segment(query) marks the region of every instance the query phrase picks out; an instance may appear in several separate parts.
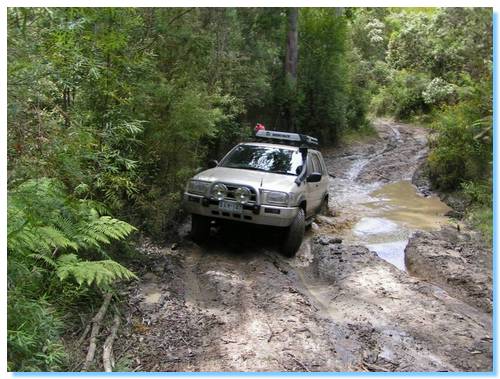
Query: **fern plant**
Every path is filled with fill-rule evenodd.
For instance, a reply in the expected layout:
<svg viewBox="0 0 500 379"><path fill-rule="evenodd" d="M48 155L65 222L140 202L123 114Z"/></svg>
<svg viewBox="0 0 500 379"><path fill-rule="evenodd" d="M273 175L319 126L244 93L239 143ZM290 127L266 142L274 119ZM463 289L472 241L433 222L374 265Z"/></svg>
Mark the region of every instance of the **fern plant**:
<svg viewBox="0 0 500 379"><path fill-rule="evenodd" d="M76 286L83 288L93 287L107 290L120 280L127 280L137 278L132 272L106 255L104 247L112 242L124 239L136 229L126 222L111 217L103 206L95 201L76 198L68 194L62 183L52 179L42 178L29 180L10 190L8 196L8 359L9 369L30 371L59 369L63 363L65 355L59 340L59 336L63 329L62 317L54 303L58 297L50 289L54 287L70 288ZM93 260L88 258L94 256L97 251L108 258L103 260Z"/></svg>
<svg viewBox="0 0 500 379"><path fill-rule="evenodd" d="M85 284L89 286L93 283L100 287L109 286L118 280L123 279L132 279L137 277L134 274L118 263L112 260L92 261L82 261L74 254L65 254L60 257L56 264L56 271L58 276L61 280L65 280L69 278L74 278L79 285Z"/></svg>

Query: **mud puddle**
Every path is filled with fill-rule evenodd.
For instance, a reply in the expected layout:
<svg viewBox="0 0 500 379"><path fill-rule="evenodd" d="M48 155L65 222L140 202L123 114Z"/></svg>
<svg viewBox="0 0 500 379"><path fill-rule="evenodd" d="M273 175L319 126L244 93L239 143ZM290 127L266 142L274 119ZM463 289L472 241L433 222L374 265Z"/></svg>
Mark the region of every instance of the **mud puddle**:
<svg viewBox="0 0 500 379"><path fill-rule="evenodd" d="M425 131L383 121L375 125L380 138L369 143L345 147L327 155L327 165L332 178L329 185L330 207L334 212L334 218L324 219L319 228L325 231L324 224L337 226L334 231L349 245L363 245L376 252L381 257L401 270L405 270L404 257L404 249L411 234L417 230L431 231L436 230L449 223L448 218L443 216L451 209L436 196L422 196L410 180L415 171L427 154Z"/></svg>
<svg viewBox="0 0 500 379"><path fill-rule="evenodd" d="M439 229L443 226L449 224L449 219L444 215L451 209L436 196L425 197L418 194L416 188L407 180L392 183L386 184L367 194L365 199L360 203L356 211L357 222L349 229L344 230L341 235L346 243L354 245L363 245L376 252L381 257L401 270L405 270L404 257L404 251L411 233L417 230L433 231Z"/></svg>

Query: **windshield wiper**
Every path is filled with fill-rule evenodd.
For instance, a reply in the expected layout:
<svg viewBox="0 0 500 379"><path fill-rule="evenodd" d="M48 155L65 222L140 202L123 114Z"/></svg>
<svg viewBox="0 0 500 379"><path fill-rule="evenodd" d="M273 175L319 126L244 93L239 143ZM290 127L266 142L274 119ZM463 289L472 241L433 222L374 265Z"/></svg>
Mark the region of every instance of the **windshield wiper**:
<svg viewBox="0 0 500 379"><path fill-rule="evenodd" d="M268 171L271 173L282 174L287 175L291 175L296 176L296 175L290 172L286 171Z"/></svg>
<svg viewBox="0 0 500 379"><path fill-rule="evenodd" d="M253 167L243 166L235 166L230 165L226 166L222 166L220 167L232 168L239 169L250 170L266 172L270 172L267 170Z"/></svg>

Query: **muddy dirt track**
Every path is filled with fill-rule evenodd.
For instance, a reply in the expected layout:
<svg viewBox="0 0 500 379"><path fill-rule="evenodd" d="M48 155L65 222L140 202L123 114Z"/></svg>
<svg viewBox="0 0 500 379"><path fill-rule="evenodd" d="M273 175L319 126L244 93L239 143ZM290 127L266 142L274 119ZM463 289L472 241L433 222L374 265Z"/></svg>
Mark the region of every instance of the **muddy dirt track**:
<svg viewBox="0 0 500 379"><path fill-rule="evenodd" d="M408 274L404 261L404 250L409 238L418 230L423 230L418 238L423 239L426 233L441 233L439 229L468 236L467 232L458 232L444 215L447 208L436 199L419 195L409 181L427 154L426 133L420 129L380 119L376 123L379 138L323 153L331 176L330 203L331 215L319 217L307 233L307 237L295 259L286 259L277 252L276 233L246 226L215 230L210 244L199 246L189 240L187 227L179 231L180 243L166 247L145 243L140 247L146 257L136 268L142 280L128 288L127 323L115 356L129 356L131 368L136 371L488 371L492 369L491 282L491 255L482 253L481 267L469 270L477 261L461 259L459 249L473 255L477 244L454 250L452 242L446 245L458 264L425 279ZM482 283L474 290L460 291L461 280L446 281L446 275L457 277L459 271L478 272ZM427 259L413 259L411 272L415 275L426 271L425 265L435 265L434 254ZM425 242L413 242L413 252ZM419 201L423 202L415 210L409 205ZM446 261L445 253L439 259Z"/></svg>

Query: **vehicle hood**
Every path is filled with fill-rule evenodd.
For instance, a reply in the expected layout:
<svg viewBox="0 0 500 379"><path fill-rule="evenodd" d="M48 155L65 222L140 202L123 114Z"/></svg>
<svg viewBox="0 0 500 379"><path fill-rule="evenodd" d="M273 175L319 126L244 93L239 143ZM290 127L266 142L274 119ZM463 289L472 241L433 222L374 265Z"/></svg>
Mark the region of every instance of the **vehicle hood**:
<svg viewBox="0 0 500 379"><path fill-rule="evenodd" d="M271 173L260 171L249 170L221 167L217 167L203 171L194 176L193 179L214 182L222 182L234 184L248 185L254 187L258 192L259 188L286 192L291 192L296 185L294 182L297 176Z"/></svg>

